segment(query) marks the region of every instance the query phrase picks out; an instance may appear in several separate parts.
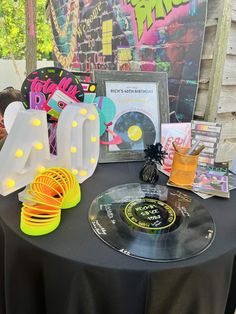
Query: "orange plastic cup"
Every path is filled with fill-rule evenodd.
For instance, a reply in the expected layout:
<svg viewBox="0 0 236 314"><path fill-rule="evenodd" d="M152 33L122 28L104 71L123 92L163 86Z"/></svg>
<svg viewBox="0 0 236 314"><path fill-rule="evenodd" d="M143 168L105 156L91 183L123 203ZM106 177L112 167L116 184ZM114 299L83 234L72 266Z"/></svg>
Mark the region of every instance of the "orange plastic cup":
<svg viewBox="0 0 236 314"><path fill-rule="evenodd" d="M172 184L185 188L190 189L192 189L197 168L199 155L186 155L186 154L189 149L190 148L184 148L178 147L178 152L175 151L172 166L171 175L170 173L169 183Z"/></svg>

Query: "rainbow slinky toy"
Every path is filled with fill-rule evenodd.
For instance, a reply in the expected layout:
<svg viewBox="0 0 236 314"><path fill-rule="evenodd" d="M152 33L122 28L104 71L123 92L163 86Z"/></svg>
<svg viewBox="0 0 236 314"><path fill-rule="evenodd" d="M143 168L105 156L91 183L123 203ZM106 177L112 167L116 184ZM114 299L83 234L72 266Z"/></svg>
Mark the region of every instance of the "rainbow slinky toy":
<svg viewBox="0 0 236 314"><path fill-rule="evenodd" d="M65 209L73 207L79 203L81 198L80 187L75 175L67 169L54 167L56 168L48 168L45 172L35 177L34 181L30 184L29 188L26 192L28 196L26 198L27 202L24 202L22 207L20 229L26 234L36 236L43 235L51 232L57 228L60 222L61 214L61 209Z"/></svg>

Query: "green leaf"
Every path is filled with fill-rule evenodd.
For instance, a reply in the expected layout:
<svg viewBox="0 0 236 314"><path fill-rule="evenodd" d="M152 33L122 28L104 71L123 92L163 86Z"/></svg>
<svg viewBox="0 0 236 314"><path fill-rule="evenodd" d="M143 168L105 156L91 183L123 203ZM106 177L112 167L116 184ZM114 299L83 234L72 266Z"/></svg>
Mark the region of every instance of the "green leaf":
<svg viewBox="0 0 236 314"><path fill-rule="evenodd" d="M1 23L0 28L0 58L10 58L10 48L12 49L15 59L21 59L25 57L26 36L25 23L26 18L28 18L28 13L25 14L25 0L19 0L16 2L13 0L0 0L0 19ZM46 19L45 10L47 0L37 0L37 14L36 23L37 45L37 52L38 60L45 59L52 60L52 49L51 32L49 23Z"/></svg>

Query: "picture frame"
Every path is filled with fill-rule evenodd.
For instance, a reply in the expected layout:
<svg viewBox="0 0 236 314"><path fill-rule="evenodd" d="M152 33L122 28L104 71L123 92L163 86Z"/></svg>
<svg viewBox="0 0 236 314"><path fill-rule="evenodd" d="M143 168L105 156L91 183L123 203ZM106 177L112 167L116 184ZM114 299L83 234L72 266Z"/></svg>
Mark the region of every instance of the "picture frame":
<svg viewBox="0 0 236 314"><path fill-rule="evenodd" d="M144 149L149 145L161 141L161 123L169 123L169 105L167 73L163 72L134 72L94 70L94 79L97 84L97 96L102 98L105 96L113 101L115 108L114 118L110 121L106 121L107 130L100 138L100 152L99 163L138 161L144 160ZM109 107L104 107L106 112L104 112L101 103L98 109L100 112L100 118L109 111ZM114 144L118 137L122 143Z"/></svg>

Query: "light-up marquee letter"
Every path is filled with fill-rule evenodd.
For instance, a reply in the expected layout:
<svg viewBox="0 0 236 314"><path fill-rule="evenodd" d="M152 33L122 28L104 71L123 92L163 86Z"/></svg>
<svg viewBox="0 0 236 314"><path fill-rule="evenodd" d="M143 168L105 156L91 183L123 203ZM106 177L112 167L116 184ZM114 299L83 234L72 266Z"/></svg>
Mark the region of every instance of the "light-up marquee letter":
<svg viewBox="0 0 236 314"><path fill-rule="evenodd" d="M62 112L58 122L57 137L58 151L58 155L51 158L49 151L48 131L47 126L46 112L39 110L27 110L24 112L19 112L0 153L0 194L7 195L23 187L32 181L36 174L45 170L45 168L55 166L68 167L77 177L80 184L94 173L97 164L99 153L99 118L98 113L94 105L81 103L80 106L76 105L68 105Z"/></svg>
<svg viewBox="0 0 236 314"><path fill-rule="evenodd" d="M6 195L28 184L33 179L37 172L37 168L45 164L45 161L50 159L47 125L46 116L46 112L35 110L26 110L18 113L10 131L0 153L0 194Z"/></svg>
<svg viewBox="0 0 236 314"><path fill-rule="evenodd" d="M61 166L71 169L73 173L77 176L79 182L81 183L86 179L92 175L96 167L99 155L99 139L100 123L98 113L94 105L90 104L82 104L80 106L76 105L68 105L62 112L59 119L59 123L57 129L57 147L59 162Z"/></svg>

